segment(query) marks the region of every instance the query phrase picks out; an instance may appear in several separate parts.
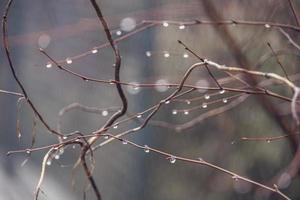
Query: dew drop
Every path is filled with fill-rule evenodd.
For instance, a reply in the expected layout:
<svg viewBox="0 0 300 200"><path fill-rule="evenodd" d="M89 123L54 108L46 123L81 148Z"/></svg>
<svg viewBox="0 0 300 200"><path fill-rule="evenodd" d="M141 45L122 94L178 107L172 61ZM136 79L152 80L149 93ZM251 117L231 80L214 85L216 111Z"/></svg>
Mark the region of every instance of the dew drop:
<svg viewBox="0 0 300 200"><path fill-rule="evenodd" d="M151 55L152 55L150 51L146 51L146 53L145 53L147 57L151 57Z"/></svg>
<svg viewBox="0 0 300 200"><path fill-rule="evenodd" d="M95 47L94 47L91 52L94 54L96 54L98 51L99 50Z"/></svg>
<svg viewBox="0 0 300 200"><path fill-rule="evenodd" d="M76 145L73 145L72 148L75 149L76 147Z"/></svg>
<svg viewBox="0 0 300 200"><path fill-rule="evenodd" d="M181 30L185 29L185 25L180 25L178 28Z"/></svg>
<svg viewBox="0 0 300 200"><path fill-rule="evenodd" d="M65 140L69 137L66 136L61 137Z"/></svg>
<svg viewBox="0 0 300 200"><path fill-rule="evenodd" d="M176 115L178 113L177 110L173 110L172 113L174 115Z"/></svg>
<svg viewBox="0 0 300 200"><path fill-rule="evenodd" d="M103 115L101 116L107 116L108 115L108 111L107 110L103 110L101 114Z"/></svg>
<svg viewBox="0 0 300 200"><path fill-rule="evenodd" d="M170 163L173 164L176 162L176 157L172 156L169 158Z"/></svg>
<svg viewBox="0 0 300 200"><path fill-rule="evenodd" d="M30 150L26 150L26 153L29 154L30 154Z"/></svg>
<svg viewBox="0 0 300 200"><path fill-rule="evenodd" d="M266 140L267 143L271 143L271 140L269 139Z"/></svg>
<svg viewBox="0 0 300 200"><path fill-rule="evenodd" d="M207 108L208 104L207 106L207 103L202 103L202 108Z"/></svg>
<svg viewBox="0 0 300 200"><path fill-rule="evenodd" d="M141 118L142 116L140 113L138 116L137 114L137 118Z"/></svg>
<svg viewBox="0 0 300 200"><path fill-rule="evenodd" d="M188 58L190 56L186 53L184 53L183 56L183 58Z"/></svg>
<svg viewBox="0 0 300 200"><path fill-rule="evenodd" d="M222 101L224 102L222 103L227 103L229 101L225 98L224 97Z"/></svg>
<svg viewBox="0 0 300 200"><path fill-rule="evenodd" d="M186 101L186 102L188 105L191 104L191 101L187 100Z"/></svg>
<svg viewBox="0 0 300 200"><path fill-rule="evenodd" d="M169 104L171 102L169 101L165 101L165 104Z"/></svg>
<svg viewBox="0 0 300 200"><path fill-rule="evenodd" d="M46 163L49 167L52 163L51 159L48 159Z"/></svg>
<svg viewBox="0 0 300 200"><path fill-rule="evenodd" d="M119 127L116 125L112 127L115 129L117 129Z"/></svg>
<svg viewBox="0 0 300 200"><path fill-rule="evenodd" d="M73 62L71 58L66 58L66 63L68 64L72 64L72 62Z"/></svg>
<svg viewBox="0 0 300 200"><path fill-rule="evenodd" d="M189 114L189 111L186 110L185 112L184 110L184 114L187 115Z"/></svg>
<svg viewBox="0 0 300 200"><path fill-rule="evenodd" d="M126 145L127 143L128 145L128 141L126 140L122 140L122 144Z"/></svg>
<svg viewBox="0 0 300 200"><path fill-rule="evenodd" d="M149 147L146 145L144 145L144 151L145 153L149 153L150 151Z"/></svg>
<svg viewBox="0 0 300 200"><path fill-rule="evenodd" d="M120 30L116 31L116 35L120 36L121 34L122 36L122 32L123 31Z"/></svg>
<svg viewBox="0 0 300 200"><path fill-rule="evenodd" d="M264 25L266 29L267 27L267 29L271 27L269 24L265 24L266 25Z"/></svg>
<svg viewBox="0 0 300 200"><path fill-rule="evenodd" d="M169 25L169 23L167 22L163 22L163 26L166 27L170 26Z"/></svg>
<svg viewBox="0 0 300 200"><path fill-rule="evenodd" d="M224 94L225 92L225 90L221 90L220 89L219 94Z"/></svg>
<svg viewBox="0 0 300 200"><path fill-rule="evenodd" d="M210 95L206 94L205 94L204 98L208 100L209 98L210 100Z"/></svg>
<svg viewBox="0 0 300 200"><path fill-rule="evenodd" d="M61 157L59 156L61 155L57 154L53 157L57 160Z"/></svg>
<svg viewBox="0 0 300 200"><path fill-rule="evenodd" d="M52 67L52 63L48 62L46 65L46 68L51 68Z"/></svg>
<svg viewBox="0 0 300 200"><path fill-rule="evenodd" d="M166 58L170 57L170 53L169 52L165 52L164 55L165 59Z"/></svg>
<svg viewBox="0 0 300 200"><path fill-rule="evenodd" d="M104 138L106 140L110 137L107 135L105 135Z"/></svg>

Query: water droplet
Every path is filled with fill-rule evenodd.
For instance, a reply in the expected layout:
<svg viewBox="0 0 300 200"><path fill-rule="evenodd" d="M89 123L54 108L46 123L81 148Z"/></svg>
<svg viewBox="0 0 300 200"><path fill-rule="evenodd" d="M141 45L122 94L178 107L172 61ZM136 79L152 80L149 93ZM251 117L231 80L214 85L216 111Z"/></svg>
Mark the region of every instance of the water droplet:
<svg viewBox="0 0 300 200"><path fill-rule="evenodd" d="M220 90L219 92L220 94L224 94L225 92L225 90Z"/></svg>
<svg viewBox="0 0 300 200"><path fill-rule="evenodd" d="M126 32L133 31L131 30L135 29L136 25L136 22L134 18L128 17L123 19L122 19L120 23L120 26L121 30L125 31Z"/></svg>
<svg viewBox="0 0 300 200"><path fill-rule="evenodd" d="M76 147L76 145L73 145L72 148L75 149Z"/></svg>
<svg viewBox="0 0 300 200"><path fill-rule="evenodd" d="M108 115L108 111L107 110L103 110L101 114L103 115L101 116L107 116Z"/></svg>
<svg viewBox="0 0 300 200"><path fill-rule="evenodd" d="M165 59L166 58L170 57L170 53L169 52L165 52L164 55Z"/></svg>
<svg viewBox="0 0 300 200"><path fill-rule="evenodd" d="M120 36L121 34L122 36L122 32L123 31L120 30L116 31L116 35Z"/></svg>
<svg viewBox="0 0 300 200"><path fill-rule="evenodd" d="M166 27L170 26L169 25L169 23L167 22L163 22L163 26Z"/></svg>
<svg viewBox="0 0 300 200"><path fill-rule="evenodd" d="M71 58L66 58L66 63L68 64L72 64L72 62L73 62Z"/></svg>
<svg viewBox="0 0 300 200"><path fill-rule="evenodd" d="M181 30L185 29L185 25L180 25L178 28Z"/></svg>
<svg viewBox="0 0 300 200"><path fill-rule="evenodd" d="M170 163L173 164L176 162L176 157L172 156L169 158Z"/></svg>
<svg viewBox="0 0 300 200"><path fill-rule="evenodd" d="M54 158L57 160L61 157L60 156L59 154L55 154Z"/></svg>
<svg viewBox="0 0 300 200"><path fill-rule="evenodd" d="M269 143L272 141L269 139L267 139L266 142Z"/></svg>
<svg viewBox="0 0 300 200"><path fill-rule="evenodd" d="M165 101L165 104L169 104L170 103L169 99L168 101Z"/></svg>
<svg viewBox="0 0 300 200"><path fill-rule="evenodd" d="M145 153L149 153L150 151L149 147L146 145L144 145L144 151Z"/></svg>
<svg viewBox="0 0 300 200"><path fill-rule="evenodd" d="M184 110L184 114L187 115L189 114L189 111L186 110L185 112Z"/></svg>
<svg viewBox="0 0 300 200"><path fill-rule="evenodd" d="M269 24L265 24L266 25L264 25L266 29L267 27L267 29L271 27Z"/></svg>
<svg viewBox="0 0 300 200"><path fill-rule="evenodd" d="M116 125L112 127L115 129L117 129L119 127Z"/></svg>
<svg viewBox="0 0 300 200"><path fill-rule="evenodd" d="M208 107L207 103L202 103L202 108L207 108Z"/></svg>
<svg viewBox="0 0 300 200"><path fill-rule="evenodd" d="M69 137L66 136L61 137L65 140Z"/></svg>
<svg viewBox="0 0 300 200"><path fill-rule="evenodd" d="M142 116L140 113L138 116L137 114L137 118L141 118Z"/></svg>
<svg viewBox="0 0 300 200"><path fill-rule="evenodd" d="M239 177L236 175L232 176L232 180L233 179L236 181L238 181Z"/></svg>
<svg viewBox="0 0 300 200"><path fill-rule="evenodd" d="M224 102L222 103L227 103L229 101L225 98L224 97L222 101Z"/></svg>
<svg viewBox="0 0 300 200"><path fill-rule="evenodd" d="M176 115L178 113L177 110L173 110L172 113L174 115Z"/></svg>
<svg viewBox="0 0 300 200"><path fill-rule="evenodd" d="M91 52L94 54L96 54L98 51L99 50L95 47L94 47Z"/></svg>
<svg viewBox="0 0 300 200"><path fill-rule="evenodd" d="M187 100L186 101L186 102L188 105L191 104L191 101Z"/></svg>
<svg viewBox="0 0 300 200"><path fill-rule="evenodd" d="M46 68L51 68L52 67L52 63L48 62L46 65Z"/></svg>
<svg viewBox="0 0 300 200"><path fill-rule="evenodd" d="M128 145L128 141L126 140L122 140L122 144L126 145L127 143Z"/></svg>
<svg viewBox="0 0 300 200"><path fill-rule="evenodd" d="M48 159L46 163L49 167L52 163L51 159Z"/></svg>
<svg viewBox="0 0 300 200"><path fill-rule="evenodd" d="M184 53L183 56L183 58L188 58L190 56L186 53Z"/></svg>
<svg viewBox="0 0 300 200"><path fill-rule="evenodd" d="M164 79L161 79L156 81L155 89L159 92L165 92L169 89L168 84L169 86L169 82L168 81Z"/></svg>
<svg viewBox="0 0 300 200"><path fill-rule="evenodd" d="M26 153L29 154L30 154L30 150L26 150Z"/></svg>
<svg viewBox="0 0 300 200"><path fill-rule="evenodd" d="M209 98L210 100L210 95L206 94L205 94L204 98L208 100Z"/></svg>
<svg viewBox="0 0 300 200"><path fill-rule="evenodd" d="M147 57L151 57L151 55L152 55L150 51L146 51L146 53L145 53Z"/></svg>
<svg viewBox="0 0 300 200"><path fill-rule="evenodd" d="M136 82L132 82L128 84L131 84L127 86L127 89L128 93L132 94L136 94L139 93L139 92L141 88L137 85L140 85Z"/></svg>
<svg viewBox="0 0 300 200"><path fill-rule="evenodd" d="M106 140L110 137L107 135L105 135L104 138Z"/></svg>

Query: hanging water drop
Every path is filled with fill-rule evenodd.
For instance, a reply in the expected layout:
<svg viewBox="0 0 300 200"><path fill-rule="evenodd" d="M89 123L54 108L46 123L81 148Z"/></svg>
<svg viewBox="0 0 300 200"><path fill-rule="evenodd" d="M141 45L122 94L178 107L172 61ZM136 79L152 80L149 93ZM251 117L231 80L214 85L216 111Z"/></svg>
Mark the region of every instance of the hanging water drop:
<svg viewBox="0 0 300 200"><path fill-rule="evenodd" d="M76 147L76 145L73 145L72 148L75 149Z"/></svg>
<svg viewBox="0 0 300 200"><path fill-rule="evenodd" d="M187 100L186 101L186 102L188 105L191 104L191 101Z"/></svg>
<svg viewBox="0 0 300 200"><path fill-rule="evenodd" d="M169 25L169 23L167 22L163 22L163 26L166 27L170 26Z"/></svg>
<svg viewBox="0 0 300 200"><path fill-rule="evenodd" d="M224 102L222 103L227 103L229 101L225 98L224 97L222 101Z"/></svg>
<svg viewBox="0 0 300 200"><path fill-rule="evenodd" d="M120 30L116 31L116 35L120 36L121 34L122 36L122 32L123 31Z"/></svg>
<svg viewBox="0 0 300 200"><path fill-rule="evenodd" d="M183 58L188 58L190 56L186 53L184 53L183 56Z"/></svg>
<svg viewBox="0 0 300 200"><path fill-rule="evenodd" d="M95 47L94 47L91 52L94 54L96 54L98 51L99 50Z"/></svg>
<svg viewBox="0 0 300 200"><path fill-rule="evenodd" d="M48 159L46 163L49 167L52 163L51 159Z"/></svg>
<svg viewBox="0 0 300 200"><path fill-rule="evenodd" d="M265 24L266 25L264 25L266 29L267 27L267 29L271 27L269 24Z"/></svg>
<svg viewBox="0 0 300 200"><path fill-rule="evenodd" d="M31 153L30 150L26 150L26 153L29 154Z"/></svg>
<svg viewBox="0 0 300 200"><path fill-rule="evenodd" d="M137 114L137 118L141 118L142 116L140 113L138 116Z"/></svg>
<svg viewBox="0 0 300 200"><path fill-rule="evenodd" d="M113 126L114 129L117 129L118 127L118 125Z"/></svg>
<svg viewBox="0 0 300 200"><path fill-rule="evenodd" d="M66 136L63 136L62 139L65 140L69 137Z"/></svg>
<svg viewBox="0 0 300 200"><path fill-rule="evenodd" d="M71 58L66 58L66 63L68 64L72 64L72 62L73 62Z"/></svg>
<svg viewBox="0 0 300 200"><path fill-rule="evenodd" d="M173 164L176 162L176 157L172 156L169 158L170 163Z"/></svg>
<svg viewBox="0 0 300 200"><path fill-rule="evenodd" d="M220 90L219 92L220 94L224 94L225 92L225 90Z"/></svg>
<svg viewBox="0 0 300 200"><path fill-rule="evenodd" d="M126 140L122 140L122 144L126 145L127 143L128 145L128 141Z"/></svg>
<svg viewBox="0 0 300 200"><path fill-rule="evenodd" d="M185 25L180 25L178 28L181 30L185 29Z"/></svg>
<svg viewBox="0 0 300 200"><path fill-rule="evenodd" d="M144 151L145 153L149 153L150 151L149 147L146 145L144 145Z"/></svg>
<svg viewBox="0 0 300 200"><path fill-rule="evenodd" d="M208 104L207 106L207 103L202 103L202 108L207 108Z"/></svg>
<svg viewBox="0 0 300 200"><path fill-rule="evenodd" d="M267 143L271 143L271 140L269 139L266 140Z"/></svg>
<svg viewBox="0 0 300 200"><path fill-rule="evenodd" d="M170 53L169 52L165 52L164 55L165 59L166 58L170 57Z"/></svg>
<svg viewBox="0 0 300 200"><path fill-rule="evenodd" d="M51 68L52 67L52 63L48 62L46 65L46 68Z"/></svg>
<svg viewBox="0 0 300 200"><path fill-rule="evenodd" d="M169 99L168 101L165 101L165 104L169 104L170 103Z"/></svg>
<svg viewBox="0 0 300 200"><path fill-rule="evenodd" d="M176 115L178 113L177 110L173 110L172 113L174 115Z"/></svg>
<svg viewBox="0 0 300 200"><path fill-rule="evenodd" d="M55 154L54 158L57 160L61 157L60 156L59 154Z"/></svg>
<svg viewBox="0 0 300 200"><path fill-rule="evenodd" d="M205 94L204 98L208 100L209 98L210 100L210 95L206 94Z"/></svg>
<svg viewBox="0 0 300 200"><path fill-rule="evenodd" d="M108 135L104 135L104 139L106 140L110 137Z"/></svg>
<svg viewBox="0 0 300 200"><path fill-rule="evenodd" d="M108 111L107 110L103 110L101 114L103 115L101 116L107 116L108 115Z"/></svg>
<svg viewBox="0 0 300 200"><path fill-rule="evenodd" d="M151 57L151 55L152 55L150 51L146 51L146 55L147 57Z"/></svg>
<svg viewBox="0 0 300 200"><path fill-rule="evenodd" d="M184 110L184 114L187 115L189 114L189 111L186 110L185 112Z"/></svg>

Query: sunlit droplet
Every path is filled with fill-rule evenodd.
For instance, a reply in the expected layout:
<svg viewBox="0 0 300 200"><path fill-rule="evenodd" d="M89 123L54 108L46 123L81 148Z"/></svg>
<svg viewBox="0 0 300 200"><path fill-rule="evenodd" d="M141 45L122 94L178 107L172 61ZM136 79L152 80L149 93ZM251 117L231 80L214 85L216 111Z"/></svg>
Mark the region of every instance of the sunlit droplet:
<svg viewBox="0 0 300 200"><path fill-rule="evenodd" d="M99 51L98 50L95 46L95 48L93 48L91 52L94 54L95 54Z"/></svg>
<svg viewBox="0 0 300 200"><path fill-rule="evenodd" d="M120 36L121 34L122 36L122 32L123 31L120 30L116 31L116 35Z"/></svg>
<svg viewBox="0 0 300 200"><path fill-rule="evenodd" d="M266 29L267 27L267 29L271 27L269 24L265 24L266 25L264 25Z"/></svg>
<svg viewBox="0 0 300 200"><path fill-rule="evenodd" d="M73 62L71 58L66 58L66 63L68 64L72 64L72 62Z"/></svg>
<svg viewBox="0 0 300 200"><path fill-rule="evenodd" d="M29 154L30 154L30 150L26 150L26 153Z"/></svg>
<svg viewBox="0 0 300 200"><path fill-rule="evenodd" d="M73 145L72 148L75 149L76 147L76 145Z"/></svg>
<svg viewBox="0 0 300 200"><path fill-rule="evenodd" d="M115 129L117 129L119 127L116 125L112 127Z"/></svg>
<svg viewBox="0 0 300 200"><path fill-rule="evenodd" d="M164 55L165 59L166 58L170 57L170 53L169 52L165 52Z"/></svg>
<svg viewBox="0 0 300 200"><path fill-rule="evenodd" d="M49 167L52 163L51 159L48 159L46 163Z"/></svg>
<svg viewBox="0 0 300 200"><path fill-rule="evenodd" d="M69 137L66 136L61 137L65 140Z"/></svg>
<svg viewBox="0 0 300 200"><path fill-rule="evenodd" d="M169 158L170 163L173 164L176 162L176 157L172 156Z"/></svg>
<svg viewBox="0 0 300 200"><path fill-rule="evenodd" d="M174 115L175 115L179 112L177 110L173 110L172 113Z"/></svg>
<svg viewBox="0 0 300 200"><path fill-rule="evenodd" d="M122 140L122 144L126 145L127 143L128 145L128 141L126 140Z"/></svg>
<svg viewBox="0 0 300 200"><path fill-rule="evenodd" d="M266 142L269 143L272 141L269 139L267 139Z"/></svg>
<svg viewBox="0 0 300 200"><path fill-rule="evenodd" d="M225 90L220 90L219 92L220 94L224 94L225 92Z"/></svg>
<svg viewBox="0 0 300 200"><path fill-rule="evenodd" d="M149 147L146 145L144 145L144 151L145 153L149 153L150 151Z"/></svg>
<svg viewBox="0 0 300 200"><path fill-rule="evenodd" d="M140 113L138 116L137 114L137 118L141 118L142 116Z"/></svg>
<svg viewBox="0 0 300 200"><path fill-rule="evenodd" d="M187 100L186 101L186 102L188 105L191 104L191 101Z"/></svg>
<svg viewBox="0 0 300 200"><path fill-rule="evenodd" d="M169 23L167 22L163 22L163 26L166 27L170 26L169 25Z"/></svg>
<svg viewBox="0 0 300 200"><path fill-rule="evenodd" d="M169 104L170 103L169 99L168 101L165 101L165 104Z"/></svg>
<svg viewBox="0 0 300 200"><path fill-rule="evenodd" d="M190 56L186 53L184 53L183 56L183 58L188 58Z"/></svg>
<svg viewBox="0 0 300 200"><path fill-rule="evenodd" d="M208 100L209 98L210 100L210 95L206 94L205 94L204 98Z"/></svg>
<svg viewBox="0 0 300 200"><path fill-rule="evenodd" d="M104 110L101 112L102 116L107 116L108 115L108 111L106 110Z"/></svg>
<svg viewBox="0 0 300 200"><path fill-rule="evenodd" d="M202 108L207 108L208 104L207 106L207 103L202 103Z"/></svg>
<svg viewBox="0 0 300 200"><path fill-rule="evenodd" d="M185 29L185 25L180 25L178 28L181 30Z"/></svg>
<svg viewBox="0 0 300 200"><path fill-rule="evenodd" d="M186 110L185 112L184 110L184 114L187 115L189 114L189 111Z"/></svg>
<svg viewBox="0 0 300 200"><path fill-rule="evenodd" d="M104 135L104 139L106 140L110 137L108 135Z"/></svg>
<svg viewBox="0 0 300 200"><path fill-rule="evenodd" d="M52 67L52 63L48 62L46 65L46 68L51 68Z"/></svg>
<svg viewBox="0 0 300 200"><path fill-rule="evenodd" d="M229 102L228 101L228 99L224 98L223 98L222 102L225 103Z"/></svg>
<svg viewBox="0 0 300 200"><path fill-rule="evenodd" d="M152 53L150 51L146 51L146 53L145 53L147 57L151 57Z"/></svg>
<svg viewBox="0 0 300 200"><path fill-rule="evenodd" d="M54 158L57 160L61 157L60 156L59 154L55 154Z"/></svg>

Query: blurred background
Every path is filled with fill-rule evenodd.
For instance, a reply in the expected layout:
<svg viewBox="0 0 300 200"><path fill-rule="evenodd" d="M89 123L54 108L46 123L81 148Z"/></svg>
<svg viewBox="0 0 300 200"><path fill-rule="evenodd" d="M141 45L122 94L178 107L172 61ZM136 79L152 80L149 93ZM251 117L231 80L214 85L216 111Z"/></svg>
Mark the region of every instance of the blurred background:
<svg viewBox="0 0 300 200"><path fill-rule="evenodd" d="M114 85L85 82L78 78L59 70L43 55L37 50L42 47L48 54L68 68L89 77L106 80L113 79L114 67L114 58L111 48L102 48L95 51L95 47L107 42L104 32L89 1L77 0L29 0L25 1L15 0L8 17L8 33L12 58L18 74L31 99L49 125L55 129L61 119L61 131L66 134L77 130L87 134L101 127L122 104ZM289 102L273 98L253 95L232 97L238 93L209 91L201 89L184 96L163 106L146 128L125 138L129 140L174 154L196 159L201 158L254 180L271 186L275 184L292 199L300 199L297 160L290 166L297 150L297 138L272 141L240 141L241 137L275 136L286 135L293 127ZM145 29L123 40L118 43L122 57L121 81L132 83L155 83L160 84L179 83L186 70L193 64L200 61L178 44L177 40L181 40L199 55L221 64L277 73L285 76L267 43L276 51L280 53L277 57L296 84L299 77L299 50L292 45L279 29L268 25L256 26L234 25L206 25L184 26L165 23ZM95 152L96 166L94 170L94 176L104 199L150 199L162 200L191 199L221 200L228 199L280 199L243 181L235 181L230 177L207 167L177 161L173 165L165 158L115 141L102 147ZM115 40L139 28L143 20L175 20L179 21L208 20L233 20L268 21L297 25L287 0L246 1L242 0L166 0L162 1L130 0L98 0ZM34 190L38 181L44 150L27 155L24 153L5 156L8 151L30 147L32 140L32 134L36 132L34 147L56 143L57 139L50 134L39 121L34 125L35 119L31 109L24 101L18 105L18 96L0 94L0 153L0 199L14 200L23 199L32 199ZM73 177L71 169L79 154L79 148L68 147L59 159L54 159L47 169L39 199L57 200L82 199L87 181L80 167ZM159 86L147 88L127 86L123 86L129 103L128 114L133 114L144 111L172 93L176 89L165 86ZM0 51L0 89L17 92L21 92L12 76L2 47ZM186 84L201 87L212 87L216 86L203 67L193 71ZM108 112L92 113L84 112L79 109L72 109L59 118L59 111L72 103L98 108ZM213 74L227 87L242 87L242 83L225 81L226 73L212 69ZM270 84L265 87L286 96L291 97L292 93L290 89L277 84ZM116 134L139 125L135 119L109 131ZM205 113L225 106L229 109L219 114L205 117ZM295 41L300 43L297 31L285 30ZM87 193L87 199L96 199L91 189ZM7 1L0 1L0 9L2 14ZM293 1L296 11L300 10L300 1ZM22 135L20 139L16 136L19 130ZM85 56L75 57L87 52ZM265 80L260 78L257 82Z"/></svg>

